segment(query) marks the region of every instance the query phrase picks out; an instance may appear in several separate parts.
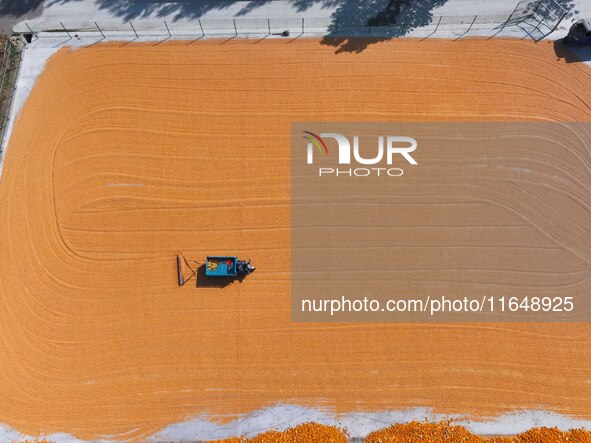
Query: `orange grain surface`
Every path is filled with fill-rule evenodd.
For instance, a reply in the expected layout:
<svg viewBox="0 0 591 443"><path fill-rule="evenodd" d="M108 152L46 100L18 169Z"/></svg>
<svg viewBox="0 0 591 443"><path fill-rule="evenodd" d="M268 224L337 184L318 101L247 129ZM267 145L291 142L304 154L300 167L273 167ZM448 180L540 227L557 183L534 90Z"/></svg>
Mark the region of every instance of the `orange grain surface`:
<svg viewBox="0 0 591 443"><path fill-rule="evenodd" d="M281 431L277 431L271 430L257 435L252 438L238 437L230 437L232 438L216 441L214 443L295 443L312 442L335 443L348 443L348 438L346 432L334 426L324 425L312 422L303 424Z"/></svg>
<svg viewBox="0 0 591 443"><path fill-rule="evenodd" d="M364 443L508 443L591 443L591 432L581 429L573 429L565 432L555 428L540 427L532 429L515 436L489 437L475 435L462 426L453 425L449 422L444 421L439 423L423 423L414 421L409 423L397 424L372 432L363 439ZM333 426L328 426L315 423L306 423L301 425L281 431L270 431L257 435L251 439L244 437L234 437L214 442L217 443L334 443L347 442L347 433Z"/></svg>
<svg viewBox="0 0 591 443"><path fill-rule="evenodd" d="M83 438L141 439L164 426L204 412L222 420L279 402L333 408L337 411L398 409L416 406L434 407L438 412L489 416L520 408L542 408L591 419L589 370L591 326L578 324L452 324L446 325L360 324L295 324L290 321L290 129L291 121L512 120L591 121L591 72L581 65L558 62L550 43L494 40L428 41L399 40L371 45L360 54L340 53L314 40L298 39L287 45L284 41L245 41L106 46L62 51L51 59L21 112L9 145L0 186L0 421L28 434L67 432ZM180 251L197 260L219 252L253 259L258 271L243 282L220 288L177 287L175 254ZM589 288L589 256L574 258L561 251L581 268L576 282ZM589 230L588 219L580 219L581 230ZM589 174L580 181L589 187Z"/></svg>
<svg viewBox="0 0 591 443"><path fill-rule="evenodd" d="M438 443L442 442L451 443L591 443L591 432L583 429L574 429L567 431L561 431L556 428L534 428L516 436L496 437L485 437L474 435L463 427L454 425L444 421L439 423L427 423L413 422L393 425L389 427L372 432L364 439L364 443ZM309 422L281 431L268 431L257 435L252 438L240 437L232 437L221 440L212 440L213 443L346 443L348 439L347 432L336 427ZM55 443L47 440L37 440L33 441L25 440L20 443Z"/></svg>
<svg viewBox="0 0 591 443"><path fill-rule="evenodd" d="M443 442L450 443L568 443L591 443L591 432L578 429L571 430L566 432L553 428L534 428L516 436L500 437L483 437L475 435L462 426L454 426L447 422L435 423L425 423L413 422L404 424L397 424L390 427L373 432L366 437L364 443L439 443Z"/></svg>

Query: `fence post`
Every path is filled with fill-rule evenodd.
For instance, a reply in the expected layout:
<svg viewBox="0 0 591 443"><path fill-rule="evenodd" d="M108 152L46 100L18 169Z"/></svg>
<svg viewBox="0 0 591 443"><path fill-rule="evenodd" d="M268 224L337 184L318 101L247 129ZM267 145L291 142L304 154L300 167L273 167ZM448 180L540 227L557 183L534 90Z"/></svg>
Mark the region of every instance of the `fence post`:
<svg viewBox="0 0 591 443"><path fill-rule="evenodd" d="M271 35L271 29L270 20L269 18L267 19L268 23L268 35Z"/></svg>
<svg viewBox="0 0 591 443"><path fill-rule="evenodd" d="M131 21L129 21L129 23L132 29L133 30L136 37L137 38L139 38L139 36L133 25Z"/></svg>
<svg viewBox="0 0 591 443"><path fill-rule="evenodd" d="M238 36L238 33L236 23L236 21L237 20L233 19L233 23L235 31L235 36Z"/></svg>
<svg viewBox="0 0 591 443"><path fill-rule="evenodd" d="M440 17L437 23L435 30L431 33L422 39L420 40L422 41L427 39L436 33L442 20L443 16L440 16Z"/></svg>
<svg viewBox="0 0 591 443"><path fill-rule="evenodd" d="M168 33L169 37L172 37L171 33L166 21L164 21L164 24Z"/></svg>
<svg viewBox="0 0 591 443"><path fill-rule="evenodd" d="M401 36L404 36L406 33L405 28L406 30L406 24L408 20L408 16L405 16L405 17L402 24L401 31Z"/></svg>
<svg viewBox="0 0 591 443"><path fill-rule="evenodd" d="M434 33L437 32L439 26L442 20L443 16L440 16L440 17L435 30Z"/></svg>
<svg viewBox="0 0 591 443"><path fill-rule="evenodd" d="M203 38L205 36L205 32L204 32L202 24L200 19L198 20L199 22L200 27L201 29Z"/></svg>
<svg viewBox="0 0 591 443"><path fill-rule="evenodd" d="M464 36L469 33L473 26L477 18L477 15L475 15L469 27L466 31L461 34L455 39L453 40L458 40Z"/></svg>
<svg viewBox="0 0 591 443"><path fill-rule="evenodd" d="M304 35L305 30L305 26L304 19L302 16L302 35Z"/></svg>
<svg viewBox="0 0 591 443"><path fill-rule="evenodd" d="M69 39L73 39L72 38L69 32L64 25L63 22L60 21L60 23L62 27L67 34L69 38Z"/></svg>
<svg viewBox="0 0 591 443"><path fill-rule="evenodd" d="M563 20L568 14L568 12L564 12L564 13L560 18L553 28L552 27L551 33L555 31Z"/></svg>
<svg viewBox="0 0 591 443"><path fill-rule="evenodd" d="M95 22L95 24L101 35L104 40L106 38L103 32L100 28L97 22Z"/></svg>
<svg viewBox="0 0 591 443"><path fill-rule="evenodd" d="M500 32L504 29L511 19L521 3L522 2L518 2L513 10L507 19L503 24L500 30L498 31Z"/></svg>
<svg viewBox="0 0 591 443"><path fill-rule="evenodd" d="M29 25L29 24L25 22L25 24L27 27L32 33L35 37L36 39L40 39L39 38L36 32L34 31L33 30Z"/></svg>

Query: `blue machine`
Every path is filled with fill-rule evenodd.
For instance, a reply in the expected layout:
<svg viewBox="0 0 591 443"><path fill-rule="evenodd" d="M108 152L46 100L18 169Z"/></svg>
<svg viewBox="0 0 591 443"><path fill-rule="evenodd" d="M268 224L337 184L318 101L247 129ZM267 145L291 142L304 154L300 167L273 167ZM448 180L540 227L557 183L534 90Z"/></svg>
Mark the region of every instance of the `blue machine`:
<svg viewBox="0 0 591 443"><path fill-rule="evenodd" d="M246 276L254 272L256 268L252 266L250 260L240 260L235 256L207 256L205 266L205 277L217 277L236 278L241 281ZM197 278L203 263L186 257L182 254L177 254L177 264L178 282L179 286L183 286L188 281L193 278ZM199 286L199 282L196 284Z"/></svg>
<svg viewBox="0 0 591 443"><path fill-rule="evenodd" d="M205 267L206 272L206 276L217 277L233 277L237 276L237 272L236 265L238 260L236 256L207 256Z"/></svg>

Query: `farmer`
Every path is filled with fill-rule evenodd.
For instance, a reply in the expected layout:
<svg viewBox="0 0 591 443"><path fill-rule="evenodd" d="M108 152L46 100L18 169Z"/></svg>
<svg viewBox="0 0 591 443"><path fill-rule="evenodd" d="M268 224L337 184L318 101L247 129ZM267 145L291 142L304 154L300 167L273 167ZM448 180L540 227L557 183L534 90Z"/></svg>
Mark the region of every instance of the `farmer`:
<svg viewBox="0 0 591 443"><path fill-rule="evenodd" d="M248 261L239 260L236 265L237 269L237 274L240 275L247 275L255 271L256 268L250 264L250 260Z"/></svg>

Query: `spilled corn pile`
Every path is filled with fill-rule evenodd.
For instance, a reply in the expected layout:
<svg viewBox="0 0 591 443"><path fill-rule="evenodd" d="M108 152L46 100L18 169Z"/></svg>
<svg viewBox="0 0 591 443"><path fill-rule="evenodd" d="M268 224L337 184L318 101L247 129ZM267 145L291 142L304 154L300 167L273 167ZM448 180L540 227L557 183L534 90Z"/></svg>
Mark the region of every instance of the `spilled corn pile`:
<svg viewBox="0 0 591 443"><path fill-rule="evenodd" d="M493 443L536 443L540 442L565 443L591 443L591 431L580 429L574 429L567 432L560 431L556 428L534 428L511 439L502 440L498 439Z"/></svg>
<svg viewBox="0 0 591 443"><path fill-rule="evenodd" d="M415 421L403 424L397 424L387 428L373 432L367 436L364 443L412 443L416 442L431 443L510 443L591 443L591 432L583 430L573 430L566 432L561 431L556 428L535 428L516 436L506 437L483 437L473 434L462 426L452 426L448 420L440 423L420 423Z"/></svg>
<svg viewBox="0 0 591 443"><path fill-rule="evenodd" d="M332 426L323 425L315 423L305 423L292 428L289 428L282 432L276 431L268 431L258 435L251 439L240 437L233 437L229 439L219 441L216 443L300 443L304 442L325 443L348 443L348 436L344 432L336 427Z"/></svg>
<svg viewBox="0 0 591 443"><path fill-rule="evenodd" d="M484 437L473 434L463 426L453 426L450 421L443 421L439 423L422 423L414 421L409 423L399 424L370 433L363 442L368 443L591 443L591 431L576 429L564 432L556 428L534 428L516 436L504 437ZM336 427L314 423L305 423L282 432L278 431L268 431L250 439L245 437L232 437L222 440L217 440L211 443L348 443L348 436L346 432ZM37 440L12 441L12 443L56 443L43 439Z"/></svg>
<svg viewBox="0 0 591 443"><path fill-rule="evenodd" d="M432 423L420 423L415 421L410 423L396 424L390 427L376 431L368 435L365 441L367 443L394 443L421 442L425 443L436 442L443 442L482 443L484 439L473 434L462 426L450 426L450 422Z"/></svg>
<svg viewBox="0 0 591 443"><path fill-rule="evenodd" d="M516 436L506 437L484 437L473 434L464 427L451 425L449 420L438 423L421 423L417 421L403 424L396 424L390 427L373 432L366 437L364 443L508 443L591 443L591 431L577 429L566 432L561 431L556 428L535 428ZM344 443L348 441L348 434L333 426L328 426L315 423L306 423L282 432L276 431L269 431L258 435L251 439L243 437L232 437L228 439L216 441L219 443Z"/></svg>

